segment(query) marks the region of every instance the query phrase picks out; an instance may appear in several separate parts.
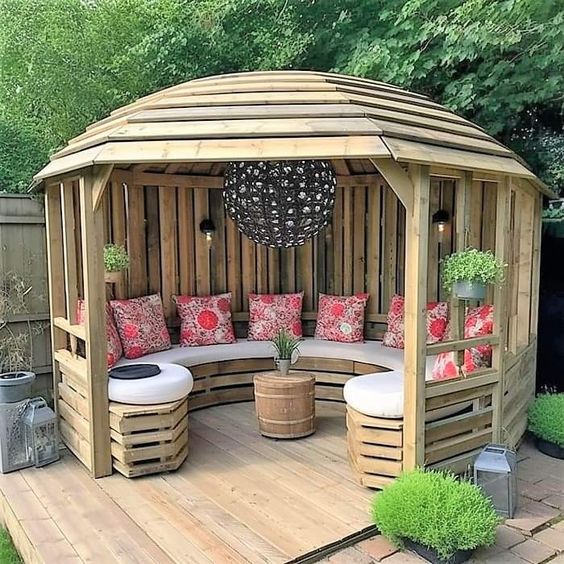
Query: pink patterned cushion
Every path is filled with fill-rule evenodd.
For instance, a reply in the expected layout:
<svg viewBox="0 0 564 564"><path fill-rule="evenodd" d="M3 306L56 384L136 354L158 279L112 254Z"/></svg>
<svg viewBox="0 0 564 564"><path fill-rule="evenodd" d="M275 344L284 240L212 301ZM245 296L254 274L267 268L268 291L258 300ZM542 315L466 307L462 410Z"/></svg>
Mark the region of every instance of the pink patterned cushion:
<svg viewBox="0 0 564 564"><path fill-rule="evenodd" d="M362 342L364 339L363 328L364 330L364 317L365 309L369 296L368 294L358 294L351 296L339 296L327 295L320 293L319 297L317 321L314 338L340 342Z"/></svg>
<svg viewBox="0 0 564 564"><path fill-rule="evenodd" d="M301 312L302 313L303 292L292 294L249 294L249 324L248 339L260 341L271 340L283 329L296 338L302 338Z"/></svg>
<svg viewBox="0 0 564 564"><path fill-rule="evenodd" d="M107 351L107 361L108 369L111 369L123 355L123 351L122 346L114 320L110 304L105 303L106 323ZM85 304L84 300L79 299L77 303L77 309L76 313L77 319L77 324L84 325L85 317Z"/></svg>
<svg viewBox="0 0 564 564"><path fill-rule="evenodd" d="M387 320L387 330L384 335L383 340L383 345L395 348L404 348L404 306L405 300L403 296L398 295L394 295L391 300ZM427 344L432 344L442 341L445 337L448 319L448 306L447 302L431 302L427 304L427 319L426 323L427 333Z"/></svg>
<svg viewBox="0 0 564 564"><path fill-rule="evenodd" d="M174 296L178 314L181 320L180 341L180 346L196 346L233 343L235 338L231 315L231 292L218 295L201 297L191 296Z"/></svg>
<svg viewBox="0 0 564 564"><path fill-rule="evenodd" d="M148 354L165 350L171 347L170 336L166 326L161 299L159 295L155 294L127 300L114 300L110 302L117 328L123 346L125 358L135 359Z"/></svg>
<svg viewBox="0 0 564 564"><path fill-rule="evenodd" d="M484 305L469 310L466 314L464 328L464 337L469 338L487 335L493 332L493 305ZM479 345L481 346L471 348L464 351L464 363L462 370L464 374L468 374L478 369L490 367L491 363L492 350L490 345ZM459 376L459 370L455 361L455 353L451 352L438 354L432 373L432 378L436 380L455 378Z"/></svg>

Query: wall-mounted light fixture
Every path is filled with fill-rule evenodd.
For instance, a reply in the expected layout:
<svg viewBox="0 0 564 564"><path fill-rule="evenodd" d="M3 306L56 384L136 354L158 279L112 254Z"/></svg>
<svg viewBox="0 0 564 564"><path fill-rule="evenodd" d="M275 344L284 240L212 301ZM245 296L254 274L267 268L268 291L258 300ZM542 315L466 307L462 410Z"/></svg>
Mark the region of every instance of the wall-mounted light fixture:
<svg viewBox="0 0 564 564"><path fill-rule="evenodd" d="M214 224L212 220L208 218L203 220L199 225L200 231L205 235L206 241L211 242L216 229Z"/></svg>
<svg viewBox="0 0 564 564"><path fill-rule="evenodd" d="M436 225L438 230L439 234L442 234L445 230L450 220L450 216L449 212L443 209L440 209L432 215L432 223Z"/></svg>

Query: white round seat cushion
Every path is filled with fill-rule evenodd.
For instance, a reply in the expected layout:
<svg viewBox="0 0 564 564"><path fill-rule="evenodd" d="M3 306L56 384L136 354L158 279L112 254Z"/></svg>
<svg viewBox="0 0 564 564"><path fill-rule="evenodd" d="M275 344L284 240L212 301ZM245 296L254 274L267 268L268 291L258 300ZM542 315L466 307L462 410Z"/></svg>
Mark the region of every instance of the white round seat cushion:
<svg viewBox="0 0 564 564"><path fill-rule="evenodd" d="M345 384L343 392L345 401L355 410L368 416L387 418L403 418L403 371L391 371L362 375L351 378Z"/></svg>
<svg viewBox="0 0 564 564"><path fill-rule="evenodd" d="M186 368L176 364L158 363L161 372L157 375L145 378L128 380L108 377L109 383L108 393L110 401L135 405L148 405L171 402L185 398L193 388L193 380L191 372Z"/></svg>

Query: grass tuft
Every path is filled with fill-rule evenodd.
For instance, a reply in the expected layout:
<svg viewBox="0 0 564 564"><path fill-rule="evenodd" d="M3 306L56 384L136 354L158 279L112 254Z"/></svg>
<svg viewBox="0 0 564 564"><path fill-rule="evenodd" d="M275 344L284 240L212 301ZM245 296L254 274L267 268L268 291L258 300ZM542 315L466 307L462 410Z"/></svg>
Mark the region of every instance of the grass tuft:
<svg viewBox="0 0 564 564"><path fill-rule="evenodd" d="M6 530L0 528L0 564L22 564L22 561L19 555L14 546L11 538Z"/></svg>
<svg viewBox="0 0 564 564"><path fill-rule="evenodd" d="M557 444L559 447L564 448L564 393L546 393L538 395L530 407L528 414L528 430L540 439Z"/></svg>
<svg viewBox="0 0 564 564"><path fill-rule="evenodd" d="M447 473L435 471L425 471L420 469L402 474L397 480L375 496L372 507L373 520L382 534L399 547L403 546L403 539L408 539L436 551L440 558L447 560L458 550L472 550L481 546L492 546L496 538L496 527L500 521L491 502L476 485Z"/></svg>

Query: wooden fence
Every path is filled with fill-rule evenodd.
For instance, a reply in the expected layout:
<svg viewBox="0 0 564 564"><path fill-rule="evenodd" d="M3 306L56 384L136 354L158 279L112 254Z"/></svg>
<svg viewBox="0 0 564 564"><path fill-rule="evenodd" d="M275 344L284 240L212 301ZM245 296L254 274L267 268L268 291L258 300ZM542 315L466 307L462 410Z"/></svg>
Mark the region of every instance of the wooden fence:
<svg viewBox="0 0 564 564"><path fill-rule="evenodd" d="M22 355L28 358L23 367L18 365L18 369L31 368L37 375L33 393L44 396L48 401L52 401L52 370L50 348L49 309L46 256L45 222L43 204L41 200L25 195L0 194L0 339L5 351L9 348L14 352L13 342L18 342ZM4 356L0 372L10 369Z"/></svg>

